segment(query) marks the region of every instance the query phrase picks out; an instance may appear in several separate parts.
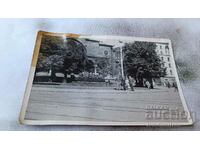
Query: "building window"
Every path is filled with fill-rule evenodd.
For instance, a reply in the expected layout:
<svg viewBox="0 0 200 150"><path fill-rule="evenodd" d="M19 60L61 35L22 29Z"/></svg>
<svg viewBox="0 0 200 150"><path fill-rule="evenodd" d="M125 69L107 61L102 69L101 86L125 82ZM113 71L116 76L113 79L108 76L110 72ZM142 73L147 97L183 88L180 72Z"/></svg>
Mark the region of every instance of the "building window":
<svg viewBox="0 0 200 150"><path fill-rule="evenodd" d="M169 64L169 68L171 68L171 64L169 62L168 66Z"/></svg>
<svg viewBox="0 0 200 150"><path fill-rule="evenodd" d="M169 46L167 44L165 47L165 53L168 54L169 54Z"/></svg>
<svg viewBox="0 0 200 150"><path fill-rule="evenodd" d="M161 55L163 55L163 53L164 52L160 51Z"/></svg>
<svg viewBox="0 0 200 150"><path fill-rule="evenodd" d="M162 62L164 59L162 56L161 58Z"/></svg>
<svg viewBox="0 0 200 150"><path fill-rule="evenodd" d="M120 57L120 53L118 51L115 53L115 56L118 60Z"/></svg>
<svg viewBox="0 0 200 150"><path fill-rule="evenodd" d="M160 45L160 49L162 49L162 45Z"/></svg>
<svg viewBox="0 0 200 150"><path fill-rule="evenodd" d="M168 56L168 59L167 57L169 63L170 59Z"/></svg>
<svg viewBox="0 0 200 150"><path fill-rule="evenodd" d="M172 75L172 70L170 70L170 75Z"/></svg>
<svg viewBox="0 0 200 150"><path fill-rule="evenodd" d="M106 49L104 52L105 57L106 56L108 55L108 51Z"/></svg>

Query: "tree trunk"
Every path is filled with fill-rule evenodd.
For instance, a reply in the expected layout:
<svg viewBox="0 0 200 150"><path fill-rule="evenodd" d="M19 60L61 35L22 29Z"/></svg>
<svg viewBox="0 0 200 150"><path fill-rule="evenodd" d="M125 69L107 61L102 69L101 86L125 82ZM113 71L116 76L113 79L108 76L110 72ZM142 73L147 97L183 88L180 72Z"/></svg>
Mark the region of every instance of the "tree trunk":
<svg viewBox="0 0 200 150"><path fill-rule="evenodd" d="M55 72L54 68L53 70L52 68L51 77L51 81L54 82L56 77Z"/></svg>
<svg viewBox="0 0 200 150"><path fill-rule="evenodd" d="M63 71L64 75L64 83L67 83L67 75L66 71Z"/></svg>

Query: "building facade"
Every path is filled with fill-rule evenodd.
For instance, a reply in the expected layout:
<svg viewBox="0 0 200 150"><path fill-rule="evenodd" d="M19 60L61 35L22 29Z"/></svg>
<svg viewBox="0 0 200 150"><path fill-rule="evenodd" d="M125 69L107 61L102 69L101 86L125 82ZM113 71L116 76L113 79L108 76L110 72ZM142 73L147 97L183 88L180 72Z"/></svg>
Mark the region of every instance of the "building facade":
<svg viewBox="0 0 200 150"><path fill-rule="evenodd" d="M87 55L88 59L92 61L94 64L94 69L93 73L98 74L103 74L104 76L108 74L112 76L118 72L118 70L114 69L115 67L115 60L114 58L115 56L113 48L113 45L106 44L96 40L86 39L81 39L81 41L84 45L86 49L87 53Z"/></svg>
<svg viewBox="0 0 200 150"><path fill-rule="evenodd" d="M175 76L174 72L175 74L174 70L175 71L173 67L174 67L173 65L173 61L172 54L170 54L169 45L168 43L156 43L156 52L162 62L162 67L165 68L166 68L166 75L165 77L161 77L161 82L164 83L167 81L171 83L172 84L175 80Z"/></svg>

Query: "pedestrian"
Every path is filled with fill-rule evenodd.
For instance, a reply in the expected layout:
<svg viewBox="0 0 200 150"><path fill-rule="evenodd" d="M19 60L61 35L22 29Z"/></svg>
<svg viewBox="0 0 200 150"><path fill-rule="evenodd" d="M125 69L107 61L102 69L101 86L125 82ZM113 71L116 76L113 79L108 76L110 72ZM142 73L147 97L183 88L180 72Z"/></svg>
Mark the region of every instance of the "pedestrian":
<svg viewBox="0 0 200 150"><path fill-rule="evenodd" d="M178 90L177 83L175 82L173 82L174 92L177 92Z"/></svg>
<svg viewBox="0 0 200 150"><path fill-rule="evenodd" d="M150 85L151 86L148 80L147 79L146 84L147 88L150 89Z"/></svg>
<svg viewBox="0 0 200 150"><path fill-rule="evenodd" d="M134 79L130 76L128 78L129 80L129 84L132 92L133 90L134 92L134 88L135 84Z"/></svg>
<svg viewBox="0 0 200 150"><path fill-rule="evenodd" d="M146 81L148 80L144 79L143 80L143 86L146 87L147 87Z"/></svg>
<svg viewBox="0 0 200 150"><path fill-rule="evenodd" d="M171 86L169 81L167 81L167 87L170 88Z"/></svg>
<svg viewBox="0 0 200 150"><path fill-rule="evenodd" d="M125 82L125 86L127 90L130 89L129 80L126 76Z"/></svg>

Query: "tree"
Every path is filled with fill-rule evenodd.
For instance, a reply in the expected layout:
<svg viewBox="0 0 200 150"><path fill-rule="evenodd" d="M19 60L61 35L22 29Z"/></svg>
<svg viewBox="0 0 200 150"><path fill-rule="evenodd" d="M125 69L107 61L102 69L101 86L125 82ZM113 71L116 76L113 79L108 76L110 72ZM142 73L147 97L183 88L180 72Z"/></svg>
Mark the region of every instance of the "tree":
<svg viewBox="0 0 200 150"><path fill-rule="evenodd" d="M46 56L47 56L60 53L60 55L65 48L65 39L64 41L63 37L59 36L52 36L46 35L44 36L43 37L41 42L40 53L41 53Z"/></svg>
<svg viewBox="0 0 200 150"><path fill-rule="evenodd" d="M37 65L36 72L41 71L46 71L51 72L51 81L55 81L54 80L56 76L55 73L58 72L62 72L63 64L63 57L55 54L53 55L51 55L47 57L43 56L42 53L39 56L39 57Z"/></svg>
<svg viewBox="0 0 200 150"><path fill-rule="evenodd" d="M133 43L128 43L123 47L124 57L124 65L125 73L126 75L134 77L136 81L136 86L138 86L142 87L143 85L143 80L144 78L150 82L151 86L152 89L153 87L153 83L152 78L158 78L166 75L166 68L163 68L161 67L162 63L160 59L155 50L156 46L156 44L151 42L145 42L137 41Z"/></svg>
<svg viewBox="0 0 200 150"><path fill-rule="evenodd" d="M88 59L86 60L85 71L89 72L93 72L94 70L94 62L92 60Z"/></svg>
<svg viewBox="0 0 200 150"><path fill-rule="evenodd" d="M63 38L58 36L49 36L45 35L42 39L41 44L40 51L37 64L36 72L41 71L52 71L52 76L54 76L54 72L57 71L61 71L63 68L64 57L63 55L65 47Z"/></svg>
<svg viewBox="0 0 200 150"><path fill-rule="evenodd" d="M66 78L67 74L69 74L73 73L77 74L85 70L90 69L91 69L91 63L87 58L86 54L86 50L83 44L77 40L72 38L68 38L64 39L62 37L58 36L43 36L42 41L40 49L40 54L38 60L36 72L39 71L51 71L51 75L52 80L55 76L55 72L63 72Z"/></svg>

